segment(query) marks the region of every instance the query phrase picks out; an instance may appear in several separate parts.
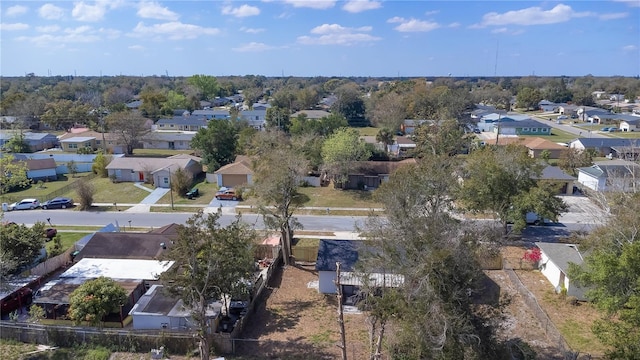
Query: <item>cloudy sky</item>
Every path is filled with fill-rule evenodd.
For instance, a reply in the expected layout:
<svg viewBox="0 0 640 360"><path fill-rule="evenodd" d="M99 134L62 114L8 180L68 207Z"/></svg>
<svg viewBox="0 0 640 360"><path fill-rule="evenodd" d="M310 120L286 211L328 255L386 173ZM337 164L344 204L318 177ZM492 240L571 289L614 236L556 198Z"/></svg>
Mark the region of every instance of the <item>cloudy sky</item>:
<svg viewBox="0 0 640 360"><path fill-rule="evenodd" d="M534 74L544 76L621 75L640 76L640 0L580 1L425 1L367 0L345 1L284 0L240 1L185 0L163 1L105 0L91 1L4 1L0 2L0 76L15 76L33 72L37 75L158 75L187 76L195 74L223 75L308 76L519 76Z"/></svg>

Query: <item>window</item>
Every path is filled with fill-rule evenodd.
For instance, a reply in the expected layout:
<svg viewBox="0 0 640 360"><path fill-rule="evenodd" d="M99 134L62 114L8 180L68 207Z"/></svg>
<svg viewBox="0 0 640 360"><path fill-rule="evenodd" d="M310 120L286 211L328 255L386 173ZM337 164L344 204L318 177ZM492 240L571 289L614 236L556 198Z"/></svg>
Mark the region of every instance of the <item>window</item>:
<svg viewBox="0 0 640 360"><path fill-rule="evenodd" d="M169 181L169 178L168 177L164 177L163 179L163 183L166 185L168 185Z"/></svg>
<svg viewBox="0 0 640 360"><path fill-rule="evenodd" d="M532 127L531 132L535 132L533 133L538 132L538 128L533 128Z"/></svg>
<svg viewBox="0 0 640 360"><path fill-rule="evenodd" d="M85 142L84 145L85 148L90 148L92 147L91 142Z"/></svg>
<svg viewBox="0 0 640 360"><path fill-rule="evenodd" d="M528 132L529 130L529 128L523 128L522 131L524 132Z"/></svg>
<svg viewBox="0 0 640 360"><path fill-rule="evenodd" d="M68 146L69 149L77 149L78 147L79 146L75 143L69 143Z"/></svg>
<svg viewBox="0 0 640 360"><path fill-rule="evenodd" d="M545 128L543 128L539 130L541 131L539 132L548 132L549 129Z"/></svg>

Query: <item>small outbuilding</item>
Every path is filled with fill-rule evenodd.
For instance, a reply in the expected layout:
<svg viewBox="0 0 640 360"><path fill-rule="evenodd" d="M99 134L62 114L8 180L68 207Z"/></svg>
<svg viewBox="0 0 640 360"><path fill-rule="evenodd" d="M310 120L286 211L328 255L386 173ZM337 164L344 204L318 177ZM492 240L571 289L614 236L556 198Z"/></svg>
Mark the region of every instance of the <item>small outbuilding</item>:
<svg viewBox="0 0 640 360"><path fill-rule="evenodd" d="M573 263L577 265L582 265L583 261L583 256L580 252L577 245L573 244L536 242L535 244L541 251L542 258L539 263L539 267L541 272L551 283L554 287L557 294L566 289L566 295L570 296L574 296L579 300L586 300L583 288L571 281L568 275L569 264Z"/></svg>

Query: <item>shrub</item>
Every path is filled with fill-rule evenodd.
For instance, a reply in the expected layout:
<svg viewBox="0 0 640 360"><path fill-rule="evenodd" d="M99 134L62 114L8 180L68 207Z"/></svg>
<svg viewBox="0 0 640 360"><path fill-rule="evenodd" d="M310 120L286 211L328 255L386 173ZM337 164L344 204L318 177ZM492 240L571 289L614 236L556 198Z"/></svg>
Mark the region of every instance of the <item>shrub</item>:
<svg viewBox="0 0 640 360"><path fill-rule="evenodd" d="M577 306L578 305L578 301L577 297L573 296L570 296L566 297L565 301L569 304L573 306Z"/></svg>
<svg viewBox="0 0 640 360"><path fill-rule="evenodd" d="M96 174L103 178L109 177L108 176L108 171L105 167L110 163L112 158L110 156L106 156L102 153L98 153L98 154L94 160L92 166L92 171Z"/></svg>
<svg viewBox="0 0 640 360"><path fill-rule="evenodd" d="M88 350L85 356L84 355L84 360L107 360L110 358L111 352L110 350L103 347L96 347L98 348Z"/></svg>
<svg viewBox="0 0 640 360"><path fill-rule="evenodd" d="M536 264L542 259L541 249L537 247L533 247L525 252L523 256L523 260L527 261L535 265Z"/></svg>
<svg viewBox="0 0 640 360"><path fill-rule="evenodd" d="M93 198L95 193L95 189L93 185L89 182L85 180L77 181L76 191L76 195L77 193L80 203L79 210L83 211L91 208L93 202Z"/></svg>
<svg viewBox="0 0 640 360"><path fill-rule="evenodd" d="M186 197L186 194L190 189L192 183L192 179L190 174L181 168L179 168L172 174L171 183L172 190L176 192L180 197Z"/></svg>

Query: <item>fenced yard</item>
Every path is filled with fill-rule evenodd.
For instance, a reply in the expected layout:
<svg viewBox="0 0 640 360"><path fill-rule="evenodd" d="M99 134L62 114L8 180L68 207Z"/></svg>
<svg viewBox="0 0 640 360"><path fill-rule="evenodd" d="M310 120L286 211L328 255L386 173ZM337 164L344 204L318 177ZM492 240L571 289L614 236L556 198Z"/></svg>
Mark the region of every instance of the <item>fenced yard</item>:
<svg viewBox="0 0 640 360"><path fill-rule="evenodd" d="M0 202L5 203L12 203L27 198L35 198L42 202L70 192L73 188L76 181L91 179L96 175L92 173L78 173L75 178L68 175L58 175L58 180L54 181L39 182L31 184L28 188L18 191L8 193L0 195Z"/></svg>

